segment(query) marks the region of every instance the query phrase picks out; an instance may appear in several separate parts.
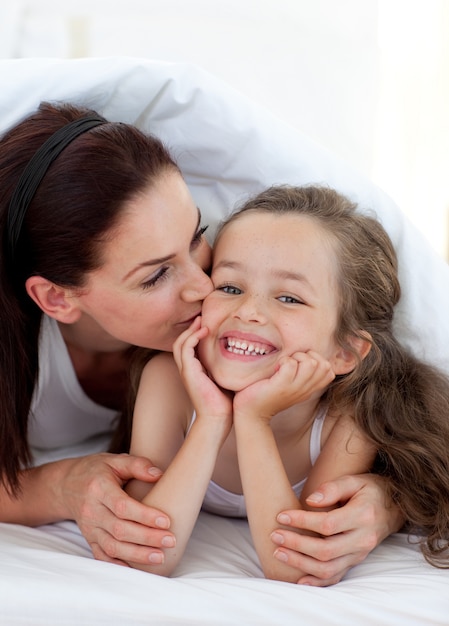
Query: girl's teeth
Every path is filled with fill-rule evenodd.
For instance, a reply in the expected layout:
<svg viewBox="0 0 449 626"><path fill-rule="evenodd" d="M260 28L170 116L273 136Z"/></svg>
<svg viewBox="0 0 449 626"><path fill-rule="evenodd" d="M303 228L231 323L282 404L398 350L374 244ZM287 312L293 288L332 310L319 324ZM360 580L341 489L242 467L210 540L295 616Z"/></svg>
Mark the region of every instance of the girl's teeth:
<svg viewBox="0 0 449 626"><path fill-rule="evenodd" d="M235 354L251 356L264 355L266 351L264 348L258 346L254 346L254 344L243 341L228 339L227 342L227 350Z"/></svg>

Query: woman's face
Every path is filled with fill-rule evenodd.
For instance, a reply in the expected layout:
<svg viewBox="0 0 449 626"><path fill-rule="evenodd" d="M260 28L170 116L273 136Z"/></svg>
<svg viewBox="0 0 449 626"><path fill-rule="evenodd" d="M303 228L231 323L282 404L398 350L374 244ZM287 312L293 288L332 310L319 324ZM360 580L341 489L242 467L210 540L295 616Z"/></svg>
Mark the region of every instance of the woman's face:
<svg viewBox="0 0 449 626"><path fill-rule="evenodd" d="M316 351L329 360L338 374L339 362L337 357L341 351L334 338L337 321L338 301L335 254L329 239L317 223L309 218L293 214L276 215L250 211L229 224L219 238L214 251L212 275L214 290L203 302L202 323L210 332L198 347L200 359L216 382L223 388L238 391L259 380L271 377L275 372L280 358L298 352Z"/></svg>
<svg viewBox="0 0 449 626"><path fill-rule="evenodd" d="M122 219L104 246L102 267L89 273L86 288L76 296L82 315L79 323L102 337L103 349L118 349L126 344L161 350L170 351L174 341L201 311L202 301L212 291L212 283L204 271L210 266L210 247L202 235L199 212L181 175L173 171L168 171L126 206Z"/></svg>

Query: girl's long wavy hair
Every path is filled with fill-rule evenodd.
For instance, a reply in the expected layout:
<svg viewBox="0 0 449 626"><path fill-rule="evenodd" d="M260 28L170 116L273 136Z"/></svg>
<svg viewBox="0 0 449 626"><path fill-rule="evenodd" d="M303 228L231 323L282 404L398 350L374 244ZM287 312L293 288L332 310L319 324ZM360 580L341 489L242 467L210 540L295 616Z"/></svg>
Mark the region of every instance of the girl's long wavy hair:
<svg viewBox="0 0 449 626"><path fill-rule="evenodd" d="M351 373L336 378L325 394L327 402L337 411L350 413L379 451L373 470L387 477L392 498L399 505L410 525L410 532L425 538L419 539L424 556L432 565L449 568L449 378L434 367L416 358L398 342L393 331L394 309L401 295L397 259L391 240L378 220L355 209L356 205L334 190L316 186L300 187L276 186L264 191L249 201L222 226L217 236L244 212L266 212L273 214L295 213L313 219L327 235L336 254L339 305L336 341L347 350L353 351L348 338L367 337L360 332L370 333L372 345L368 354Z"/></svg>
<svg viewBox="0 0 449 626"><path fill-rule="evenodd" d="M39 147L59 129L71 122L87 115L98 115L95 111L67 104L55 105L43 103L39 109L6 133L0 141L0 433L0 482L12 493L18 493L20 486L20 470L31 461L27 429L32 396L38 375L38 341L42 312L26 293L25 280L32 275L40 275L60 286L74 288L84 287L87 273L100 267L102 262L102 246L118 223L127 203L168 170L180 171L167 150L157 138L143 133L130 124L108 122L80 135L68 145L50 166L29 205L17 245L14 265L8 258L7 212L10 199L25 167Z"/></svg>

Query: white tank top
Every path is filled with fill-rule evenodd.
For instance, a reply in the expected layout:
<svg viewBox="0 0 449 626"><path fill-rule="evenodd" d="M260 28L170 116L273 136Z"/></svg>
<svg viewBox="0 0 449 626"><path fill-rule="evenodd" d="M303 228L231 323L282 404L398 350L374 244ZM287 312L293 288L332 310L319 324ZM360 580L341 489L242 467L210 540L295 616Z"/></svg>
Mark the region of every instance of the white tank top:
<svg viewBox="0 0 449 626"><path fill-rule="evenodd" d="M44 315L42 321L39 342L39 376L32 400L28 431L29 442L33 449L52 450L70 447L113 432L113 420L117 417L117 412L93 402L83 391L76 376L70 357L56 321Z"/></svg>
<svg viewBox="0 0 449 626"><path fill-rule="evenodd" d="M226 490L213 481L210 481L204 498L202 507L204 511L227 517L246 517L246 509L244 496ZM327 407L323 406L319 408L311 429L309 450L310 452L310 460L313 467L321 451L321 434L327 411ZM299 498L307 478L306 476L304 479L292 486L292 488L298 498ZM192 424L196 416L194 415L192 421Z"/></svg>

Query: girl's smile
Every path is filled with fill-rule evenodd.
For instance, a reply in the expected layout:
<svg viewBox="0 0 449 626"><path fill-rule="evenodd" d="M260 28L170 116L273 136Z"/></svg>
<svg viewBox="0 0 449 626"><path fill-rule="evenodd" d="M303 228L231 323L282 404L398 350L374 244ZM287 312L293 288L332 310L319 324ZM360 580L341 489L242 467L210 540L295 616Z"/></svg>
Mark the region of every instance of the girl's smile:
<svg viewBox="0 0 449 626"><path fill-rule="evenodd" d="M334 339L338 306L335 270L335 255L329 238L314 220L306 216L288 213L283 215L250 212L229 223L221 233L215 246L212 279L214 291L204 300L201 323L209 329L209 334L200 343L198 348L200 359L215 381L223 388L238 391L258 380L271 377L275 372L280 358L298 352L316 351L331 362L340 350Z"/></svg>
<svg viewBox="0 0 449 626"><path fill-rule="evenodd" d="M243 333L239 331L231 331L223 336L221 340L221 344L224 350L225 354L228 358L239 357L259 357L275 353L278 349L273 345L257 335L247 333Z"/></svg>

